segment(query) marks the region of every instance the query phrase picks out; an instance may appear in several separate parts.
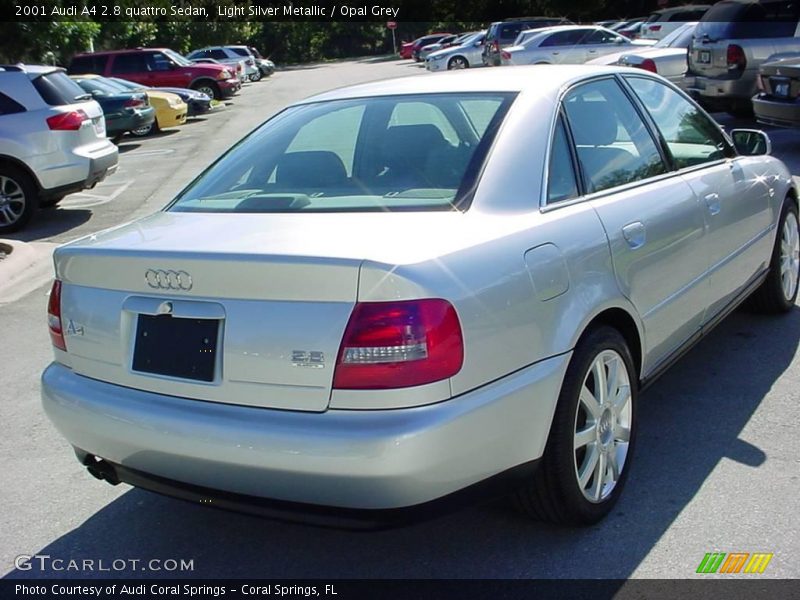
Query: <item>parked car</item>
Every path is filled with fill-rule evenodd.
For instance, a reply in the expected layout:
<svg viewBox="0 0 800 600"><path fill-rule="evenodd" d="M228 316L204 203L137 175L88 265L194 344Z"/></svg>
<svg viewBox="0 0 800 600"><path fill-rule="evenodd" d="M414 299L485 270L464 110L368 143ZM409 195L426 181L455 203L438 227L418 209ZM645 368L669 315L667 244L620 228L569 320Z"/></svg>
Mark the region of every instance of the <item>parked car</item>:
<svg viewBox="0 0 800 600"><path fill-rule="evenodd" d="M224 63L214 58L196 58L190 59L192 63L200 64L206 64L225 65L233 72L239 81L240 86L248 81L244 61L242 60L235 62Z"/></svg>
<svg viewBox="0 0 800 600"><path fill-rule="evenodd" d="M757 92L757 75L761 64L775 54L789 52L800 52L800 5L792 0L784 0L759 2L735 0L722 0L706 12L696 28L692 44L689 49L687 74L681 86L711 110L722 110L738 116L752 116L752 98Z"/></svg>
<svg viewBox="0 0 800 600"><path fill-rule="evenodd" d="M435 33L422 36L410 42L405 42L401 44L400 55L401 58L414 58L414 53L419 50L423 46L435 42L451 34L447 33L443 33Z"/></svg>
<svg viewBox="0 0 800 600"><path fill-rule="evenodd" d="M211 105L211 98L205 94L186 88L152 88L120 78L108 78L109 80L126 87L130 90L134 91L157 92L165 92L176 95L187 105L187 118L192 118L209 112Z"/></svg>
<svg viewBox="0 0 800 600"><path fill-rule="evenodd" d="M501 53L502 65L553 64L578 64L597 57L627 49L633 49L640 47L616 33L601 27L569 25L547 28L525 39L521 45L506 47Z"/></svg>
<svg viewBox="0 0 800 600"><path fill-rule="evenodd" d="M138 49L77 54L72 60L68 69L69 74L85 74L89 73L111 77L119 77L151 87L186 87L205 93L217 101L233 96L241 87L241 83L234 72L226 65L193 63L174 51L162 48L142 48Z"/></svg>
<svg viewBox="0 0 800 600"><path fill-rule="evenodd" d="M444 33L434 33L436 34L431 34L418 39L415 43L412 49L412 59L416 62L420 62L423 60L420 56L420 52L424 46L438 42L443 39L449 38L454 34Z"/></svg>
<svg viewBox="0 0 800 600"><path fill-rule="evenodd" d="M417 40L411 40L413 41L402 42L398 52L400 59L411 59L412 57L413 47Z"/></svg>
<svg viewBox="0 0 800 600"><path fill-rule="evenodd" d="M796 53L790 56L784 56L762 64L758 78L760 91L753 99L753 106L755 115L758 122L781 127L800 127L800 54Z"/></svg>
<svg viewBox="0 0 800 600"><path fill-rule="evenodd" d="M180 96L166 91L149 88L133 82L117 78L106 78L95 75L85 75L81 78L93 79L113 86L117 86L120 90L130 92L141 92L146 95L149 103L155 111L155 120L148 124L130 131L131 134L137 137L143 137L162 130L177 127L184 124L187 118L188 108L187 104L182 100Z"/></svg>
<svg viewBox="0 0 800 600"><path fill-rule="evenodd" d="M437 42L423 46L420 50L419 57L423 62L430 53L434 52L441 49L459 45L461 40L472 34L470 33L464 33L460 34L456 34L443 38Z"/></svg>
<svg viewBox="0 0 800 600"><path fill-rule="evenodd" d="M546 17L530 17L509 19L492 23L488 28L485 42L482 53L482 60L485 66L501 66L501 51L503 47L511 45L521 32L525 30L538 29L571 23L565 19Z"/></svg>
<svg viewBox="0 0 800 600"><path fill-rule="evenodd" d="M600 65L609 65L613 64L641 68L659 74L677 85L683 80L687 67L687 49L692 39L693 33L697 23L685 23L650 47L644 47L634 50L628 50L607 55L587 62L587 64Z"/></svg>
<svg viewBox="0 0 800 600"><path fill-rule="evenodd" d="M665 37L687 22L696 22L700 20L710 7L710 5L686 5L654 11L648 18L640 30L640 37L644 39L652 39L659 40Z"/></svg>
<svg viewBox="0 0 800 600"><path fill-rule="evenodd" d="M70 75L71 79L101 105L104 117L106 134L116 142L120 141L125 134L136 129L151 127L155 121L155 110L150 104L146 93L125 90L121 87L95 75Z"/></svg>
<svg viewBox="0 0 800 600"><path fill-rule="evenodd" d="M107 139L101 106L66 76L61 67L24 65L0 65L0 236L20 229L29 223L38 207L53 206L68 194L92 187L116 170L118 161L118 148Z"/></svg>
<svg viewBox="0 0 800 600"><path fill-rule="evenodd" d="M483 66L482 57L482 50L485 38L485 32L475 33L464 39L460 45L454 46L431 53L426 59L426 68L430 71L461 69L479 67Z"/></svg>
<svg viewBox="0 0 800 600"><path fill-rule="evenodd" d="M615 32L620 35L630 40L639 39L641 32L643 26L645 22L643 21L634 21L616 29Z"/></svg>
<svg viewBox="0 0 800 600"><path fill-rule="evenodd" d="M257 64L261 70L264 76L270 76L276 71L276 67L273 61L267 58L264 58L259 51L255 47L249 46L249 50L256 60ZM234 50L240 46L233 46Z"/></svg>
<svg viewBox="0 0 800 600"><path fill-rule="evenodd" d="M42 376L43 409L93 476L220 507L292 518L302 511L317 521L342 515L350 522L408 517L480 491L479 483L513 485L521 507L534 517L567 524L593 524L608 514L621 494L635 453L639 392L743 300L766 312L796 312L798 272L798 190L786 165L768 155L767 135L749 130L725 132L689 98L661 78L643 70L580 65L468 71L368 83L320 94L282 111L228 151L160 213L59 247L54 254L56 277L48 302L48 323L55 359Z"/></svg>
<svg viewBox="0 0 800 600"><path fill-rule="evenodd" d="M252 60L256 71L249 74L248 77L250 81L255 82L260 81L263 77L271 75L274 71L274 64L256 55L253 48L243 45L231 45L226 48L245 60Z"/></svg>
<svg viewBox="0 0 800 600"><path fill-rule="evenodd" d="M241 55L230 47L224 46L214 46L195 50L186 55L187 59L193 61L199 61L203 59L212 59L221 64L228 65L235 69L243 82L248 80L253 81L257 81L261 79L261 72L253 57L249 55L245 56Z"/></svg>

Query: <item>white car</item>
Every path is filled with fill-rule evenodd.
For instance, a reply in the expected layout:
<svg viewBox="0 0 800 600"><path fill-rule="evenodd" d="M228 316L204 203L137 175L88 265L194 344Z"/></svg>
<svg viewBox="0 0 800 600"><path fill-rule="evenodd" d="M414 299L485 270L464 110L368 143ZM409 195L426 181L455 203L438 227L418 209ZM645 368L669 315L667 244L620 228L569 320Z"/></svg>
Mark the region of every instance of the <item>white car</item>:
<svg viewBox="0 0 800 600"><path fill-rule="evenodd" d="M521 44L504 48L501 52L502 65L557 64L580 64L597 57L627 49L637 48L637 44L610 30L595 26L579 26L572 25L552 27L524 34L529 35Z"/></svg>
<svg viewBox="0 0 800 600"><path fill-rule="evenodd" d="M587 62L586 64L599 65L620 65L641 68L659 74L677 85L682 82L687 69L687 62L688 48L691 43L694 31L697 26L697 22L683 24L678 28L652 46L609 54Z"/></svg>
<svg viewBox="0 0 800 600"><path fill-rule="evenodd" d="M710 5L683 5L675 7L664 9L653 12L642 26L640 33L641 38L646 39L661 40L687 22L696 22L700 20L710 7Z"/></svg>
<svg viewBox="0 0 800 600"><path fill-rule="evenodd" d="M0 235L21 229L29 222L38 207L55 205L66 195L92 187L117 169L118 149L106 136L104 117L100 105L66 75L63 69L50 66L0 65Z"/></svg>
<svg viewBox="0 0 800 600"><path fill-rule="evenodd" d="M428 55L425 60L425 68L430 71L453 70L480 67L484 66L482 58L483 47L486 34L485 32L479 32L470 35L462 40L461 44L433 52Z"/></svg>
<svg viewBox="0 0 800 600"><path fill-rule="evenodd" d="M326 92L288 107L238 143L159 213L61 246L54 253L56 276L48 302L48 323L55 359L42 376L43 409L93 476L115 483L124 482L204 504L262 514L375 521L426 514L501 484L510 486L526 513L558 523L590 524L607 515L622 492L636 444L638 393L741 302L750 298L754 307L767 312L795 312L799 267L797 189L785 164L767 155L770 141L761 131L733 130L730 137L684 93L646 70L580 66L468 70L368 83Z"/></svg>
<svg viewBox="0 0 800 600"><path fill-rule="evenodd" d="M243 57L231 47L223 46L215 46L195 50L188 54L186 58L193 61L201 61L204 59L212 59L218 63L230 65L236 68L237 75L238 75L243 84L246 80L256 81L261 79L261 72L252 56Z"/></svg>

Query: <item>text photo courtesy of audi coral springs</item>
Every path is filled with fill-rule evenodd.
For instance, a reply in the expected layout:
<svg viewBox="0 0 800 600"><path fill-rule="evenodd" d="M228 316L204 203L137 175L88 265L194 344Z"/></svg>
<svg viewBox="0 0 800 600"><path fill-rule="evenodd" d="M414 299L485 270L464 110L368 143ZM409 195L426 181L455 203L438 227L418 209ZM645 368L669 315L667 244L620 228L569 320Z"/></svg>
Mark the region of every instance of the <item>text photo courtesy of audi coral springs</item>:
<svg viewBox="0 0 800 600"><path fill-rule="evenodd" d="M770 155L767 135L749 130L724 131L693 100L656 75L637 69L582 66L531 66L379 81L326 92L292 104L226 153L163 210L137 221L60 246L54 253L56 276L48 302L49 326L55 358L41 379L45 412L95 477L253 513L316 518L335 513L352 523L392 522L512 474L518 505L530 516L562 524L593 524L608 514L623 491L636 441L639 390L741 301L764 313L788 313L796 302L798 275L797 189L785 164Z"/></svg>

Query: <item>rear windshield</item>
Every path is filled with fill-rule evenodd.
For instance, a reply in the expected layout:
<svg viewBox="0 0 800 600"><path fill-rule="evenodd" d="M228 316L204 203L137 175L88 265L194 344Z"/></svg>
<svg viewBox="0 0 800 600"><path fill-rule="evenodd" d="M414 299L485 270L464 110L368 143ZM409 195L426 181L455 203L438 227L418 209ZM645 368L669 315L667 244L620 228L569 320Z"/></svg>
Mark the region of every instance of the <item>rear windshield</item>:
<svg viewBox="0 0 800 600"><path fill-rule="evenodd" d="M85 96L86 92L66 75L63 71L59 71L37 77L32 80L34 86L44 101L51 106L60 106L77 103L77 101L86 100Z"/></svg>
<svg viewBox="0 0 800 600"><path fill-rule="evenodd" d="M495 133L514 97L511 93L453 93L380 97L324 102L292 107L268 122L242 141L184 191L168 209L173 211L243 213L301 212L354 212L410 210L451 210L468 197Z"/></svg>
<svg viewBox="0 0 800 600"><path fill-rule="evenodd" d="M105 79L91 78L77 80L80 85L80 87L89 92L96 92L103 96L112 95L116 95L128 91L122 86Z"/></svg>
<svg viewBox="0 0 800 600"><path fill-rule="evenodd" d="M714 5L704 14L695 31L695 39L706 38L712 41L727 39L745 39L790 37L794 35L800 16L800 3L795 0L781 0L776 2L746 3L722 1Z"/></svg>

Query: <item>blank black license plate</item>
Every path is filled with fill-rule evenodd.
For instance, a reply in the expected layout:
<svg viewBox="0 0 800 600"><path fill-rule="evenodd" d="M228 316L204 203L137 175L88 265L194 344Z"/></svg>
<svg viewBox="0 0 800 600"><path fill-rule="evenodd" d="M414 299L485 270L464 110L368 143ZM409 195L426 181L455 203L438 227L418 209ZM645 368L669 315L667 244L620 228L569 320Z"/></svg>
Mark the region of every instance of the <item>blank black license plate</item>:
<svg viewBox="0 0 800 600"><path fill-rule="evenodd" d="M132 369L136 371L209 382L214 380L215 364L218 342L219 320L178 318L167 315L139 315L137 327Z"/></svg>

